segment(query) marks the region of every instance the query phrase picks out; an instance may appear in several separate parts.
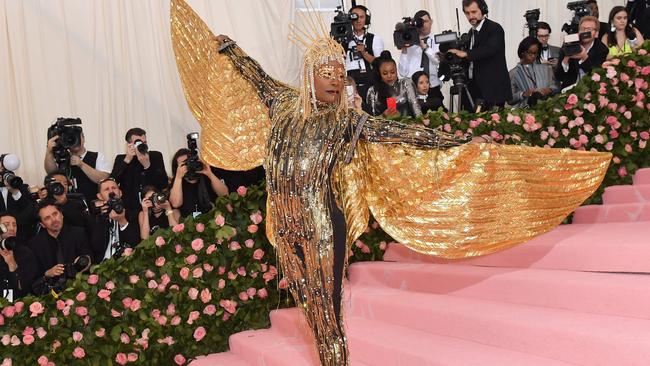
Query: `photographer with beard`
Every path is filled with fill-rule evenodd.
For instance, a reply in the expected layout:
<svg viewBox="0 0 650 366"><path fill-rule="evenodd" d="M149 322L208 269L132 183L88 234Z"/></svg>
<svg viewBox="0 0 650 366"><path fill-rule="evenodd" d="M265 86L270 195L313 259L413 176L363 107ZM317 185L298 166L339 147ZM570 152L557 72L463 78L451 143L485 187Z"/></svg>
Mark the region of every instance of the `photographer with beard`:
<svg viewBox="0 0 650 366"><path fill-rule="evenodd" d="M203 169L192 174L188 169L186 163L192 151L186 148L181 148L175 154L172 161L172 171L174 178L170 192L169 200L173 208L179 209L182 218L191 214L195 217L202 213L210 211L217 196L223 196L228 194L228 189L224 183L216 176L205 162L198 160L203 164Z"/></svg>
<svg viewBox="0 0 650 366"><path fill-rule="evenodd" d="M180 216L180 212L172 207L166 194L162 193L156 188L152 186L146 186L143 192L143 198L141 203L142 209L138 215L141 240L145 240L157 230L172 227L179 223Z"/></svg>
<svg viewBox="0 0 650 366"><path fill-rule="evenodd" d="M138 211L126 208L122 199L122 192L115 180L111 178L107 178L99 183L98 188L97 200L91 202L91 210L93 214L92 220L92 228L91 247L93 254L93 263L99 263L106 259L112 258L115 256L121 256L124 249L135 247L140 241L140 235L137 215Z"/></svg>
<svg viewBox="0 0 650 366"><path fill-rule="evenodd" d="M39 203L38 214L42 228L38 234L29 241L28 245L34 255L37 265L36 276L40 278L33 283L32 288L36 294L43 294L49 292L48 289L61 280L65 286L65 280L74 277L77 271L89 269L91 252L88 243L88 239L83 228L76 227L65 224L64 217L59 208L53 201L47 199ZM76 263L87 263L76 270L71 269Z"/></svg>
<svg viewBox="0 0 650 366"><path fill-rule="evenodd" d="M66 224L84 228L90 237L90 233L88 210L85 204L84 196L80 194L70 194L69 190L71 183L63 172L53 172L45 177L44 182L44 186L39 192L39 199L51 199L61 210L66 220Z"/></svg>
<svg viewBox="0 0 650 366"><path fill-rule="evenodd" d="M372 33L368 32L371 24L371 17L369 9L362 5L356 5L351 8L349 12L357 15L357 19L352 22L354 35L354 39L349 42L346 54L346 69L349 76L353 78L356 84L359 95L364 99L371 84L370 75L373 61L379 56L384 49L384 43L380 36Z"/></svg>

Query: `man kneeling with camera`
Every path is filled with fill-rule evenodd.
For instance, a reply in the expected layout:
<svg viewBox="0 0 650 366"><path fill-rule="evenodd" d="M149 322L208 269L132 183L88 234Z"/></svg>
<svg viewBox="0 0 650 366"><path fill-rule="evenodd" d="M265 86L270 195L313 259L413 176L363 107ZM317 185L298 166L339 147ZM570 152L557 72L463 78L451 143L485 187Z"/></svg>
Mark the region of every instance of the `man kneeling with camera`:
<svg viewBox="0 0 650 366"><path fill-rule="evenodd" d="M122 192L115 180L111 178L107 178L99 183L97 198L91 205L91 209L93 217L92 224L92 229L91 246L93 254L93 263L99 263L106 259L121 256L125 249L135 247L140 241L140 236L137 218L137 211L133 210L127 210L122 199Z"/></svg>
<svg viewBox="0 0 650 366"><path fill-rule="evenodd" d="M53 201L45 200L38 205L38 215L42 229L35 237L31 239L28 245L35 257L38 270L38 278L32 286L33 292L38 295L48 294L52 291L59 292L65 290L67 280L75 277L77 273L87 270L91 263L91 252L88 245L88 239L83 228L63 224L65 218L57 205Z"/></svg>

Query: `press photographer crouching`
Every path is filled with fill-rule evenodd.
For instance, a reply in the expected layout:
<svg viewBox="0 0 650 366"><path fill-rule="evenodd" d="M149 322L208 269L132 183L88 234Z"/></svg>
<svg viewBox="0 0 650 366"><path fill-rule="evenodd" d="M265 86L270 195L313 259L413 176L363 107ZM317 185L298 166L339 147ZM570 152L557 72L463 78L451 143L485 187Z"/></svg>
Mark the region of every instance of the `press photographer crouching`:
<svg viewBox="0 0 650 366"><path fill-rule="evenodd" d="M93 257L93 263L99 263L106 259L121 256L125 249L135 247L140 241L140 233L138 225L137 214L138 211L126 208L122 199L122 193L116 181L111 178L107 178L99 183L98 189L97 200L93 201L90 207L93 216L91 220L92 229L91 246Z"/></svg>
<svg viewBox="0 0 650 366"><path fill-rule="evenodd" d="M35 257L37 270L37 279L32 286L33 292L38 295L48 294L52 291L59 292L65 289L67 280L75 277L77 273L85 271L91 266L91 253L88 243L88 238L83 228L67 225L65 223L63 214L53 201L45 200L38 205L38 215L42 229L37 235L30 240L28 245Z"/></svg>
<svg viewBox="0 0 650 366"><path fill-rule="evenodd" d="M94 199L97 193L97 185L99 181L108 177L109 169L104 156L101 152L88 151L85 146L85 138L81 125L82 121L78 118L58 118L56 122L48 128L48 141L44 161L44 168L47 173L62 172L70 181L69 191L82 194L85 201L89 202Z"/></svg>
<svg viewBox="0 0 650 366"><path fill-rule="evenodd" d="M228 189L225 185L219 178L215 176L210 167L198 157L197 143L198 133L188 134L188 148L179 149L174 155L172 162L172 171L174 178L170 193L169 200L173 208L179 209L181 216L184 217L190 215L197 216L202 213L210 211L217 196L223 196L228 194Z"/></svg>
<svg viewBox="0 0 650 366"><path fill-rule="evenodd" d="M146 186L143 192L143 198L141 203L142 209L138 215L140 234L140 238L144 240L148 239L153 233L159 229L163 229L175 226L179 222L180 216L180 211L172 208L167 193L161 192L156 188L152 186Z"/></svg>
<svg viewBox="0 0 650 366"><path fill-rule="evenodd" d="M12 301L31 292L31 284L34 278L36 269L34 263L34 256L24 242L17 238L17 228L16 219L10 215L0 213L0 258L0 290L1 296L7 300Z"/></svg>
<svg viewBox="0 0 650 366"><path fill-rule="evenodd" d="M54 172L46 176L44 180L44 186L39 192L39 198L43 200L49 199L55 203L60 209L66 219L66 224L84 228L89 236L90 234L90 229L88 226L88 212L87 207L84 201L84 196L79 193L68 193L71 183L63 172Z"/></svg>

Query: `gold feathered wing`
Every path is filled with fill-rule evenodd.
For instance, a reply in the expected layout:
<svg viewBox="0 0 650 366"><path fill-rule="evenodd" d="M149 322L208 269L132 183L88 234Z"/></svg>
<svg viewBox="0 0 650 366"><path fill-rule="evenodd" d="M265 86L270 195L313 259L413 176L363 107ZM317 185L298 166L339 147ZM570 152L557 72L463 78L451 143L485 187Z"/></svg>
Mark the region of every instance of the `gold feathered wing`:
<svg viewBox="0 0 650 366"><path fill-rule="evenodd" d="M365 180L365 199L374 217L388 234L411 249L426 254L452 259L484 255L509 248L550 230L558 225L598 188L604 177L612 154L571 150L489 144L468 144L443 151L411 148L400 145L390 145L378 143L359 143L365 150L366 170L358 179ZM364 207L350 207L359 215L363 214Z"/></svg>
<svg viewBox="0 0 650 366"><path fill-rule="evenodd" d="M264 161L267 140L270 133L270 124L268 108L259 97L256 89L246 80L228 57L219 53L217 44L213 39L213 34L203 21L184 0L171 0L171 30L173 47L181 80L189 107L201 126L201 148L202 156L208 164L230 170L248 170L261 165Z"/></svg>

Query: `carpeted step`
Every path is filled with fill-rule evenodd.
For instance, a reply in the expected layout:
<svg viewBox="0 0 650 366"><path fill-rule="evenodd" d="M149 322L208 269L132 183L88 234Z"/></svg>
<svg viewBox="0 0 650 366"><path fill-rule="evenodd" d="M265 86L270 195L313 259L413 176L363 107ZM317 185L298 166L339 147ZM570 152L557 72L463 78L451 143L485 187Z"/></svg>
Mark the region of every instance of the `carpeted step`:
<svg viewBox="0 0 650 366"><path fill-rule="evenodd" d="M586 224L563 225L530 241L504 251L481 257L459 260L445 260L417 253L400 244L389 245L384 257L384 261L431 263L445 263L516 268L561 269L566 270L641 273L650 273L650 242L647 222L634 222L630 223Z"/></svg>
<svg viewBox="0 0 650 366"><path fill-rule="evenodd" d="M253 365L247 362L239 356L235 354L228 352L224 352L222 353L218 353L205 356L201 356L196 359L189 364L191 366L251 366Z"/></svg>
<svg viewBox="0 0 650 366"><path fill-rule="evenodd" d="M505 303L383 288L354 286L352 290L352 310L348 316L386 322L447 337L452 337L571 363L594 366L605 365L647 366L650 362L650 320L582 313L564 310Z"/></svg>
<svg viewBox="0 0 650 366"><path fill-rule="evenodd" d="M645 169L640 169L635 172L633 179L634 185L650 185L650 168L643 168Z"/></svg>
<svg viewBox="0 0 650 366"><path fill-rule="evenodd" d="M650 275L638 274L579 272L575 271L530 269L457 265L444 265L409 263L364 262L355 264L349 267L353 293L357 286L367 287L392 288L404 290L487 300L570 310L580 312L650 319Z"/></svg>

